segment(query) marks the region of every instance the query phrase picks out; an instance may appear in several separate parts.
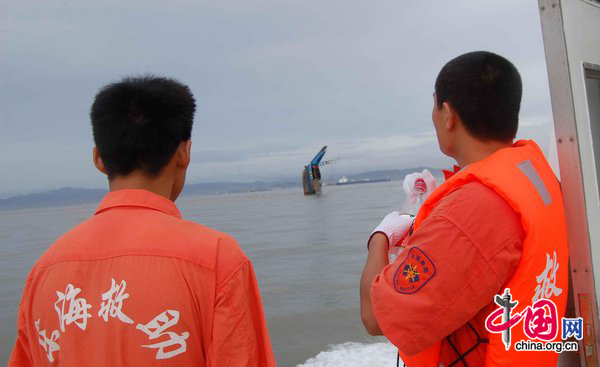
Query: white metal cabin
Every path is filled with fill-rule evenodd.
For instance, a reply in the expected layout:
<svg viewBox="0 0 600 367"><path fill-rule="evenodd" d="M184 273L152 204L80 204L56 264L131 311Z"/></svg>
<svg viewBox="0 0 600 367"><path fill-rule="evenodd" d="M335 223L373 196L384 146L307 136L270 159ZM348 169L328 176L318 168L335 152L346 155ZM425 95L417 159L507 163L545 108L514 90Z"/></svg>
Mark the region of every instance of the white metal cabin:
<svg viewBox="0 0 600 367"><path fill-rule="evenodd" d="M558 366L598 366L598 354L600 350L599 308L600 282L600 0L539 0L539 8L547 65L562 189L564 196L570 254L570 268L571 282L569 302L567 312L570 317L581 316L584 320L584 338L580 343L578 353L562 353Z"/></svg>

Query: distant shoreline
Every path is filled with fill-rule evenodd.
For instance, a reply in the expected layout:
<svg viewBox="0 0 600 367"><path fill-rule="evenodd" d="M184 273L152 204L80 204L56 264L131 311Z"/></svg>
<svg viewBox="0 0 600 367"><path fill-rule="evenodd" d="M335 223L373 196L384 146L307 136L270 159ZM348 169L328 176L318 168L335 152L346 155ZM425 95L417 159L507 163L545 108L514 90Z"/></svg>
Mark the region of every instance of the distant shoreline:
<svg viewBox="0 0 600 367"><path fill-rule="evenodd" d="M35 193L14 196L4 199L0 199L0 211L10 211L24 209L63 207L98 202L107 194L107 189L64 187L59 189ZM205 195L267 191L275 189L282 189L296 187L301 187L300 180L284 179L286 180L245 182L217 182L188 184L185 187L181 197ZM415 167L417 168L372 171L354 174L344 174L348 179L357 180L389 178L393 181L404 179L407 174L425 169L432 171L436 175L441 170L427 167ZM330 185L335 185L336 179L326 183Z"/></svg>

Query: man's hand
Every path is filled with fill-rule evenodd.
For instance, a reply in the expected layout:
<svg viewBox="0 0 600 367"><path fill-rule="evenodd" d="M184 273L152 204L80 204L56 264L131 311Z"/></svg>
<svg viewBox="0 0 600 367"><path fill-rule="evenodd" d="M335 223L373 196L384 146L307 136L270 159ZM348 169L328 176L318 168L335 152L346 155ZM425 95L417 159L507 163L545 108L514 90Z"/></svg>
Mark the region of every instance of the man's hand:
<svg viewBox="0 0 600 367"><path fill-rule="evenodd" d="M368 245L369 253L362 274L360 284L361 314L361 318L368 333L372 335L382 335L382 332L373 313L371 304L370 291L374 279L389 263L388 252L390 247L396 246L408 232L412 224L414 218L407 214L401 214L396 211L388 214L374 230L369 240Z"/></svg>
<svg viewBox="0 0 600 367"><path fill-rule="evenodd" d="M394 211L385 216L381 223L376 227L371 236L371 240L375 234L380 233L386 236L389 248L392 248L400 243L402 239L409 231L413 221L414 217L408 214L401 214L397 211Z"/></svg>
<svg viewBox="0 0 600 367"><path fill-rule="evenodd" d="M361 319L367 331L370 335L383 335L379 327L372 310L370 295L370 289L374 279L389 262L388 257L388 240L385 234L378 232L372 235L369 241L369 250L367 260L361 276L360 287L361 313Z"/></svg>

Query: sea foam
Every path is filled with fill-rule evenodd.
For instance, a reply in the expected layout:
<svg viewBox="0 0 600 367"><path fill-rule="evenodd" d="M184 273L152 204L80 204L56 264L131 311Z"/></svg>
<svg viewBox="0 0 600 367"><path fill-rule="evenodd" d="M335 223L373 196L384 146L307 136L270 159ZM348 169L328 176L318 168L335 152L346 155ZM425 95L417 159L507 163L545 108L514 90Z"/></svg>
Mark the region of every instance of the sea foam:
<svg viewBox="0 0 600 367"><path fill-rule="evenodd" d="M357 367L388 367L396 366L397 349L390 343L381 342L379 343L365 343L348 342L331 346L325 351L323 351L314 357L297 366L298 367Z"/></svg>

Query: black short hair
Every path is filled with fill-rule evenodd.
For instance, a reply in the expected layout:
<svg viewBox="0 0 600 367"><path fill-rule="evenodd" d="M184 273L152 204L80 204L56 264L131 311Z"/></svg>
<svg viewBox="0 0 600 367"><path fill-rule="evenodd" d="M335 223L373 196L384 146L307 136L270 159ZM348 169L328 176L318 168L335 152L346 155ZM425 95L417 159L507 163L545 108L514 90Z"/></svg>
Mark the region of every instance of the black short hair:
<svg viewBox="0 0 600 367"><path fill-rule="evenodd" d="M477 51L464 54L451 60L442 68L435 82L435 90L438 109L447 101L457 112L464 124L467 131L474 136L485 141L493 140L502 141L508 141L515 138L518 127L518 118L522 94L522 83L520 75L516 67L504 57L485 51Z"/></svg>
<svg viewBox="0 0 600 367"><path fill-rule="evenodd" d="M109 178L121 175L126 175L136 170L140 169L150 176L157 176L171 159L180 143L190 139L196 104L190 89L185 85L173 79L149 75L126 77L120 81L103 87L95 97L90 113L95 144L105 167Z"/></svg>

